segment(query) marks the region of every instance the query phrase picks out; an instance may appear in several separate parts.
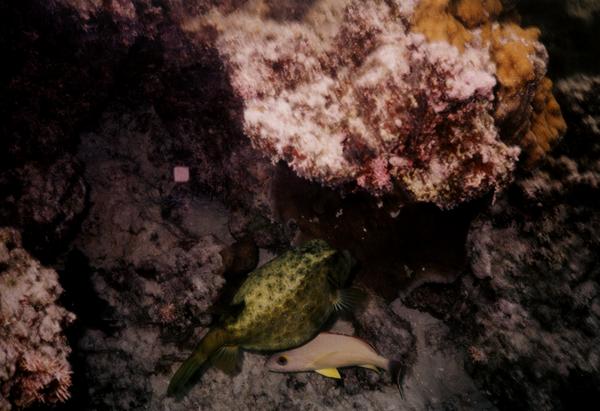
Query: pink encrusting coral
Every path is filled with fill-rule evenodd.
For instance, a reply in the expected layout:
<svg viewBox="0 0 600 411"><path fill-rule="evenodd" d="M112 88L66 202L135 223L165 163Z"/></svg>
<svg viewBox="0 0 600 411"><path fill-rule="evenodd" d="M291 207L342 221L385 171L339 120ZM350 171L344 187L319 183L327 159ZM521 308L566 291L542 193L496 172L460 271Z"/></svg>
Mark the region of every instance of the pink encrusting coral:
<svg viewBox="0 0 600 411"><path fill-rule="evenodd" d="M272 19L264 11L266 6L260 1L249 2L249 6L228 14L216 10L183 26L189 31L215 37L214 43L224 59L233 87L244 103L244 129L254 146L275 162L283 160L300 176L331 186L360 187L376 195L399 191L407 192L414 200L433 202L446 209L461 202L501 188L511 179L521 148L507 136L501 136L494 117L496 108L494 90L497 84L496 65L481 29L475 28L469 31L471 40L461 49L444 41L429 41L425 35L411 29L418 1L364 1L322 0L316 2L301 18L293 20ZM530 58L538 61L547 58L543 47L540 43ZM531 97L524 90L523 101L527 104Z"/></svg>
<svg viewBox="0 0 600 411"><path fill-rule="evenodd" d="M0 410L7 410L14 406L21 408L40 403L51 404L65 401L70 397L71 377L71 370L67 357L71 351L63 334L63 328L74 320L74 315L58 305L56 300L63 291L58 282L57 273L53 270L44 268L21 247L20 235L16 230L8 228L0 228Z"/></svg>

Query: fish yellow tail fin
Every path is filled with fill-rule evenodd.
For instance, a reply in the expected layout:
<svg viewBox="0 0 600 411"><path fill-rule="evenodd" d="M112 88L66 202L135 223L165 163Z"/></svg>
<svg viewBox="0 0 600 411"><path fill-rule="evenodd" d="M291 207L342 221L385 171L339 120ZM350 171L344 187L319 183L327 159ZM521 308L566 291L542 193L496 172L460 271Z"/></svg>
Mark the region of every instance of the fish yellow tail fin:
<svg viewBox="0 0 600 411"><path fill-rule="evenodd" d="M186 385L194 375L207 361L216 351L224 345L225 341L223 330L218 329L216 330L211 330L202 340L195 350L183 363L178 369L171 379L167 391L167 395L172 396L180 392Z"/></svg>

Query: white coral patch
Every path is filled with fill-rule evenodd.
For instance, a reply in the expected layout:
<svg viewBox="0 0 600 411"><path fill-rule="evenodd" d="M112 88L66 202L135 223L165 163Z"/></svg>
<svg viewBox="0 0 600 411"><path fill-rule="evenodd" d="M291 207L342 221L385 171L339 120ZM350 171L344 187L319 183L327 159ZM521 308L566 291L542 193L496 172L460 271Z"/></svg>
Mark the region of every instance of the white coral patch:
<svg viewBox="0 0 600 411"><path fill-rule="evenodd" d="M330 173L337 174L341 173L349 166L343 156L343 148L342 143L344 135L336 132L332 125L338 124L341 120L343 115L330 90L334 83L330 78L322 77L320 81L302 86L293 92L284 91L279 97L273 97L262 100L256 99L249 102L244 114L249 133L259 146L261 138L272 142L278 159L284 158L286 150L290 147L298 148L306 158L292 160L292 165L309 174L311 172L325 176ZM258 130L257 136L253 130Z"/></svg>

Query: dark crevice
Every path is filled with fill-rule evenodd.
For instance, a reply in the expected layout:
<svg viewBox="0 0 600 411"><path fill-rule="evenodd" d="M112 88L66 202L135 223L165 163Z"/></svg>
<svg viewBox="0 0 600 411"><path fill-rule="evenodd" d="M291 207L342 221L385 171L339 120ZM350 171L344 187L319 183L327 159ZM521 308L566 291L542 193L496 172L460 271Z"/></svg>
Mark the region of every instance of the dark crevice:
<svg viewBox="0 0 600 411"><path fill-rule="evenodd" d="M94 287L92 280L93 270L87 258L82 252L75 248L66 255L63 269L58 270L59 280L64 291L60 298L59 303L77 316L75 322L65 329L65 335L72 349L69 359L73 371L72 380L71 397L66 403L58 405L53 408L60 411L89 409L91 401L89 395L90 386L87 377L89 372L85 354L78 349L81 339L88 330L98 330L107 335L112 335L116 331L110 319L111 315L111 310L107 302L100 297Z"/></svg>

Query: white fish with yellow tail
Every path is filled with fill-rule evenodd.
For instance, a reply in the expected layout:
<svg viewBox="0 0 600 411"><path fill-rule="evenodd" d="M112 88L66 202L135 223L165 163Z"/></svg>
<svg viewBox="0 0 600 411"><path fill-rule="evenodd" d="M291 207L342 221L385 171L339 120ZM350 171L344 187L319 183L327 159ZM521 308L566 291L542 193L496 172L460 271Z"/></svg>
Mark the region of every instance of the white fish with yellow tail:
<svg viewBox="0 0 600 411"><path fill-rule="evenodd" d="M269 370L275 372L299 372L314 371L327 377L341 379L338 368L357 366L371 369L375 371L382 369L388 371L402 393L400 382L403 367L399 361L388 359L378 354L372 346L360 338L339 334L324 332L317 335L314 339L299 347L273 355L268 359L266 365Z"/></svg>

